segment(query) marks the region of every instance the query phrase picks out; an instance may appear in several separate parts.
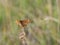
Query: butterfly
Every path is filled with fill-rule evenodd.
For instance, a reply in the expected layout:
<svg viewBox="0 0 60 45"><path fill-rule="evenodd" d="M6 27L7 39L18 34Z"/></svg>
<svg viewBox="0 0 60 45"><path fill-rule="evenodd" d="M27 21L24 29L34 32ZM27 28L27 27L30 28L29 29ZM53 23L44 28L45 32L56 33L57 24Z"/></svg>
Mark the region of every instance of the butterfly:
<svg viewBox="0 0 60 45"><path fill-rule="evenodd" d="M20 26L24 27L27 26L28 23L29 25L30 21L29 19L24 19L26 20L16 20L16 23Z"/></svg>

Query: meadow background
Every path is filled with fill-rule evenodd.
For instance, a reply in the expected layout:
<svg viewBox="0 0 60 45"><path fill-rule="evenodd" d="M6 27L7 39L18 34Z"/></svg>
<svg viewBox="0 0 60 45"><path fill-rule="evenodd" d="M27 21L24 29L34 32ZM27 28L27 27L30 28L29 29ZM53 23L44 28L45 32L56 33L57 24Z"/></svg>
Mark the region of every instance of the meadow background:
<svg viewBox="0 0 60 45"><path fill-rule="evenodd" d="M21 28L17 26L16 21L17 20L26 19L30 19L31 21L31 22L27 27L27 31L28 29L29 34L26 34L30 36L25 38L30 39L26 41L30 44L28 45L60 45L60 0L0 0L0 45L22 45L21 42L21 40L19 40L19 36L18 36L20 32L20 30L23 30Z"/></svg>

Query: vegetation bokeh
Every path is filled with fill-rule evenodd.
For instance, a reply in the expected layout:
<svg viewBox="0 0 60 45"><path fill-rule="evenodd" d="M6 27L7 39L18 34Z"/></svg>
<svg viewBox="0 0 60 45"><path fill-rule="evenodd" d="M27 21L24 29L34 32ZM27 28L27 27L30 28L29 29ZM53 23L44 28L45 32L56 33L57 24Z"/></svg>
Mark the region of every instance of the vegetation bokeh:
<svg viewBox="0 0 60 45"><path fill-rule="evenodd" d="M60 45L60 0L0 0L0 45L22 45L20 39L19 41L19 36L18 36L20 32L21 28L17 26L19 25L16 24L16 20L29 19L31 20L31 22L27 27L28 33L30 33L30 35L28 34L26 35L30 36L26 38L28 39L27 42L31 45ZM29 39L30 38L32 39Z"/></svg>

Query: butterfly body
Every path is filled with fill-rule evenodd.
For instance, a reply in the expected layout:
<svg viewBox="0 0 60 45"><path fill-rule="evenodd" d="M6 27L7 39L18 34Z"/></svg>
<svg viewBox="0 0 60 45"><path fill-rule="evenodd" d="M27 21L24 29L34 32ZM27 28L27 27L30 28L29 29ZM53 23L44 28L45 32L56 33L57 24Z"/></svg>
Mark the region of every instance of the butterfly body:
<svg viewBox="0 0 60 45"><path fill-rule="evenodd" d="M26 20L18 20L15 22L19 25L23 27L27 26L27 24L31 21L28 19L24 19Z"/></svg>

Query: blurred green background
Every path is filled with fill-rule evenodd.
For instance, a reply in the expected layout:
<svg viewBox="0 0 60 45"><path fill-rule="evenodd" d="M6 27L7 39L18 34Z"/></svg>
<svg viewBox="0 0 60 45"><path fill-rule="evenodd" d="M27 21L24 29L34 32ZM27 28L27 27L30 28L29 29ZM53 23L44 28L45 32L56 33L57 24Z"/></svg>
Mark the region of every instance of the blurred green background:
<svg viewBox="0 0 60 45"><path fill-rule="evenodd" d="M29 39L27 41L28 44L29 42L29 45L60 45L60 0L0 0L0 45L24 45L22 44L21 44L21 40L19 40L19 36L20 30L23 30L19 27L18 26L16 23L16 20L26 19L30 19L31 21L32 22L28 25L26 31L27 29L29 34L26 34L29 36L25 38Z"/></svg>

